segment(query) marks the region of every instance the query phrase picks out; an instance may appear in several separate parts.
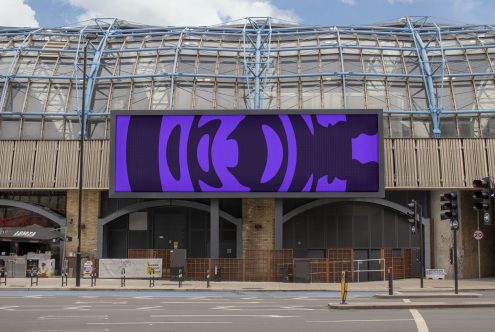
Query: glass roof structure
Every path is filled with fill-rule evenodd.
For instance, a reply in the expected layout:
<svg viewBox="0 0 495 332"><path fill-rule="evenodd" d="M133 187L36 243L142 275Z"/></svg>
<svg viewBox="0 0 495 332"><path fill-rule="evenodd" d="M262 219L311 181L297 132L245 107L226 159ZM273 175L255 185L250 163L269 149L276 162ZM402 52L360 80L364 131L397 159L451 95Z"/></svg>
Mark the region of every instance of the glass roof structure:
<svg viewBox="0 0 495 332"><path fill-rule="evenodd" d="M87 116L87 139L109 139L109 115L112 110L161 110L192 109L253 109L356 109L384 109L385 137L403 138L495 137L495 27L487 25L446 25L433 22L425 17L406 17L387 24L363 26L310 26L281 23L272 18L254 17L223 25L202 27L163 27L139 25L116 19L95 19L80 27L42 28L0 28L0 140L28 139L65 140L77 139L80 131L80 115L83 110ZM85 44L87 51L86 89L83 94L83 67ZM85 95L85 110L80 109Z"/></svg>

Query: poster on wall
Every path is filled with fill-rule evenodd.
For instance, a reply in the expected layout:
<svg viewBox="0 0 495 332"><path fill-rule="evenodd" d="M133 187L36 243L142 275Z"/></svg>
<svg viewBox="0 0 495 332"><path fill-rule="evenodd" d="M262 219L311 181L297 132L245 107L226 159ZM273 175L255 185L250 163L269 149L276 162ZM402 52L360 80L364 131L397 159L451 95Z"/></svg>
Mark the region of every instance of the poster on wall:
<svg viewBox="0 0 495 332"><path fill-rule="evenodd" d="M157 277L162 277L162 259L99 259L98 264L99 278L121 278L123 269L125 270L125 278L149 278L151 274Z"/></svg>
<svg viewBox="0 0 495 332"><path fill-rule="evenodd" d="M110 197L185 197L384 197L383 174L383 161L382 112L378 110L348 110L344 111L316 110L255 110L219 111L194 111L166 113L139 111L117 111L112 113L110 175Z"/></svg>
<svg viewBox="0 0 495 332"><path fill-rule="evenodd" d="M54 275L55 265L55 260L53 259L41 259L39 260L38 261L38 276L41 277L50 277Z"/></svg>

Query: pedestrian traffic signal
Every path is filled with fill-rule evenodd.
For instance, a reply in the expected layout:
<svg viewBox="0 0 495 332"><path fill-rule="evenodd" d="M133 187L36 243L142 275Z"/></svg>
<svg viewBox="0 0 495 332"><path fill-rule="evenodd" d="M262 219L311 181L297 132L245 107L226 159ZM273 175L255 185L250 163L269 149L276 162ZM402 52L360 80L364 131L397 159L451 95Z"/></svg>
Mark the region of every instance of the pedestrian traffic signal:
<svg viewBox="0 0 495 332"><path fill-rule="evenodd" d="M459 229L458 210L458 205L457 194L453 192L443 194L440 198L441 200L441 220L450 220L452 229Z"/></svg>
<svg viewBox="0 0 495 332"><path fill-rule="evenodd" d="M473 181L473 187L476 189L473 194L474 203L473 205L473 209L480 211L482 220L485 225L491 224L493 215L492 211L493 207L492 200L494 195L492 190L493 185L492 181L490 177L486 177L481 179L477 179Z"/></svg>

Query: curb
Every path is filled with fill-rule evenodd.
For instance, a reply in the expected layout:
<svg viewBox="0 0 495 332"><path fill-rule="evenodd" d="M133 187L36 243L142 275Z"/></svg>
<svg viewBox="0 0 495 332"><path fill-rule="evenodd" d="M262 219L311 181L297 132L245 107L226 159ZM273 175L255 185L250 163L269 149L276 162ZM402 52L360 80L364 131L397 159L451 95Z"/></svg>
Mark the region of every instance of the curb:
<svg viewBox="0 0 495 332"><path fill-rule="evenodd" d="M373 295L374 298L383 299L397 299L420 298L478 298L482 297L482 294L472 293L461 293L457 294L443 293L434 294L436 293L412 293L408 294L404 293L391 295L385 294L377 294Z"/></svg>
<svg viewBox="0 0 495 332"><path fill-rule="evenodd" d="M355 304L343 304L329 303L328 305L330 309L344 310L357 309L436 309L459 308L484 308L495 307L495 302L489 302L455 303L434 302L426 303L406 303L398 302L396 303L377 303Z"/></svg>

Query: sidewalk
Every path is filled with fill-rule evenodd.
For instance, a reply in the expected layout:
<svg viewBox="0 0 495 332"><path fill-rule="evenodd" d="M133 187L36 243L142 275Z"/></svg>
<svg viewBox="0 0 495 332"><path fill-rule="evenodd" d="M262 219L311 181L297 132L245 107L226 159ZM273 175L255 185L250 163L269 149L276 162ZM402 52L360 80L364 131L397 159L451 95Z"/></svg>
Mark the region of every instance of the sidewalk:
<svg viewBox="0 0 495 332"><path fill-rule="evenodd" d="M206 281L184 281L180 289L177 282L156 278L154 287L150 288L148 279L144 280L126 279L126 286L122 288L120 279L96 279L96 286L91 287L91 279L81 279L81 287L75 287L75 278L68 278L68 286L62 287L60 277L53 278L39 278L39 284L31 287L29 278L7 278L7 285L0 285L0 291L5 290L106 290L110 291L115 290L144 291L154 290L185 291L240 291L244 292L253 291L329 291L340 292L340 283L303 283L281 282L236 282L232 281L210 282L210 288L207 288ZM402 279L394 281L394 293L401 293L408 292L443 293L454 292L454 280L424 280L424 288L420 288L419 279ZM459 292L495 290L495 278L459 280ZM388 281L375 281L373 282L349 283L348 292L372 292L383 293L388 292Z"/></svg>

